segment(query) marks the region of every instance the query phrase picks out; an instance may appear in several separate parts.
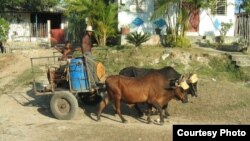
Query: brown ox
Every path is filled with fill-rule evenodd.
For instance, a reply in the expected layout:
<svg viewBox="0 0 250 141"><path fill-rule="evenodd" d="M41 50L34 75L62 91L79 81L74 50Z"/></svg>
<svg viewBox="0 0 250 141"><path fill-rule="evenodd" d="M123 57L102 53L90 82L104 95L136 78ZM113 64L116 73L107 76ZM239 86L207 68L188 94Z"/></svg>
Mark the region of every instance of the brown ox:
<svg viewBox="0 0 250 141"><path fill-rule="evenodd" d="M179 80L166 80L161 73L156 72L145 75L144 77L138 78L128 77L120 75L112 75L107 78L105 82L108 94L108 96L104 98L102 102L100 103L99 108L97 115L97 120L100 120L100 116L102 111L107 105L110 100L114 100L116 112L119 116L123 122L127 122L125 118L122 115L120 109L120 102L122 101L128 104L145 103L149 103L149 110L153 106L159 111L160 121L161 125L164 122L162 112L162 107L168 103L173 97L176 97L184 102L185 95L185 91L181 84L183 84L186 86L186 90L188 86L182 76ZM150 111L147 119L149 123L151 122L150 117Z"/></svg>

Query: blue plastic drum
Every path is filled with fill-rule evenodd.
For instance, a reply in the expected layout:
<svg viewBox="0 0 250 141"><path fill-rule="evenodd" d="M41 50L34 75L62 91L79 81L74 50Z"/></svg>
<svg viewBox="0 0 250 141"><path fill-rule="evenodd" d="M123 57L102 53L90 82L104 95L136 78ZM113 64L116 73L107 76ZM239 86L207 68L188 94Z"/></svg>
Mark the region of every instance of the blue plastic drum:
<svg viewBox="0 0 250 141"><path fill-rule="evenodd" d="M70 73L71 89L74 91L86 91L89 87L88 79L87 74L86 65L84 65L83 60L83 58L77 58L75 59L71 59L70 62L69 69Z"/></svg>

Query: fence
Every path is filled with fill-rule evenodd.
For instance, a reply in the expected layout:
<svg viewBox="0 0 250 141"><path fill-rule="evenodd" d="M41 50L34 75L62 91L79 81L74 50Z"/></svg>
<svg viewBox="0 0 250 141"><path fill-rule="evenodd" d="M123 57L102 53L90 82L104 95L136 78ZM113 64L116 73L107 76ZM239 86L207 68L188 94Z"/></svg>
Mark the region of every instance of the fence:
<svg viewBox="0 0 250 141"><path fill-rule="evenodd" d="M238 36L239 36L243 37L248 45L250 44L250 14L238 14L236 18L235 29L235 35Z"/></svg>
<svg viewBox="0 0 250 141"><path fill-rule="evenodd" d="M13 34L11 36L11 40L16 41L32 41L32 37L39 38L46 38L48 34L47 28L47 24L45 23L37 23L39 24L31 23L19 23L21 24L11 26L11 32L13 32Z"/></svg>
<svg viewBox="0 0 250 141"><path fill-rule="evenodd" d="M34 23L30 23L30 27L31 31L30 33L31 37L47 37L48 34L47 29L47 23L37 23L39 24Z"/></svg>

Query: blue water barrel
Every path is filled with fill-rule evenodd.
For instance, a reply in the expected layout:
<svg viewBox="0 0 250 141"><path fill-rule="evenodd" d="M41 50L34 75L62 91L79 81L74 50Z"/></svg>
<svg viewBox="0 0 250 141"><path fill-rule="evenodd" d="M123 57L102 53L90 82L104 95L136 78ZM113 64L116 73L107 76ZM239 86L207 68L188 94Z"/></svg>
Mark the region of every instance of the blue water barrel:
<svg viewBox="0 0 250 141"><path fill-rule="evenodd" d="M77 59L72 59L70 60L70 64L69 69L70 73L71 89L74 91L86 91L89 87L89 85L88 80L86 67L83 63L83 62L82 58L75 58Z"/></svg>

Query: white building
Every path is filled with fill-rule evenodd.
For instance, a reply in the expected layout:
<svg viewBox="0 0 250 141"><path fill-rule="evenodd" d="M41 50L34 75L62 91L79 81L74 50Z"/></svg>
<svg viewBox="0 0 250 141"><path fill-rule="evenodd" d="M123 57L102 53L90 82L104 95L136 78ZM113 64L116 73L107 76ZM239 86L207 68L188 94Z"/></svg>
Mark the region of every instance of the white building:
<svg viewBox="0 0 250 141"><path fill-rule="evenodd" d="M191 28L186 32L186 35L191 36L219 36L220 34L219 30L221 29L221 23L225 22L226 23L232 23L233 25L227 33L226 36L234 36L235 11L235 0L217 0L217 6L215 11L211 11L210 9L199 9L191 16L190 21ZM150 20L154 9L154 0L119 0L118 3L119 7L118 20L118 27L119 29L124 26L130 26L130 32L136 31L141 32L147 32L152 34L156 34L155 29L157 27L156 22L163 24L167 21L166 17L156 20ZM173 11L171 17L172 20L172 24L175 24L176 15L175 16ZM162 29L161 34L166 34L166 26L162 26L161 29ZM174 6L172 10L176 9Z"/></svg>
<svg viewBox="0 0 250 141"><path fill-rule="evenodd" d="M217 36L220 35L219 30L217 30L221 28L221 26L220 26L222 22L228 23L232 23L233 25L227 33L227 36L234 36L234 27L236 18L235 17L235 0L219 0L223 2L224 2L224 6L217 9L218 10L214 13L216 14L212 14L211 10L205 10L201 9L200 12L200 19L198 35L213 35Z"/></svg>
<svg viewBox="0 0 250 141"><path fill-rule="evenodd" d="M8 40L11 41L35 41L40 40L47 41L48 39L48 33L55 29L62 29L64 24L65 24L65 19L62 13L62 12L47 11L45 12L37 12L17 11L10 10L2 13L0 13L0 15L4 17L10 23L10 27L8 35ZM50 25L47 25L49 21Z"/></svg>

